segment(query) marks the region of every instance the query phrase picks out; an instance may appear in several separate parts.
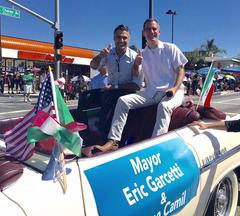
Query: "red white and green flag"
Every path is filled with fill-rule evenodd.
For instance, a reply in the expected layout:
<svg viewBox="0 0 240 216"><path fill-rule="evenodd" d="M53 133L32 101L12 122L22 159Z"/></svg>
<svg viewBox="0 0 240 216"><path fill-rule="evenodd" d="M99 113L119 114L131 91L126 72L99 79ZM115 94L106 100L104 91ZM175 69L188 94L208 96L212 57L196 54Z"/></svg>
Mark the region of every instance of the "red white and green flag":
<svg viewBox="0 0 240 216"><path fill-rule="evenodd" d="M204 107L210 107L211 98L214 91L213 79L215 72L214 68L213 67L213 62L210 67L206 78L202 88L198 104L204 105Z"/></svg>
<svg viewBox="0 0 240 216"><path fill-rule="evenodd" d="M86 128L84 124L79 123L75 122L68 108L65 103L57 86L55 86L55 91L51 92L56 95L56 99L57 105L52 102L45 108L39 111L38 112L31 127L28 129L28 133L27 135L28 139L28 143L33 143L41 140L45 140L51 137L53 137L62 145L71 151L76 155L80 156L82 141L81 137L79 136L78 131ZM50 97L47 93L46 97ZM43 99L45 96L43 94ZM58 116L58 118L55 117Z"/></svg>

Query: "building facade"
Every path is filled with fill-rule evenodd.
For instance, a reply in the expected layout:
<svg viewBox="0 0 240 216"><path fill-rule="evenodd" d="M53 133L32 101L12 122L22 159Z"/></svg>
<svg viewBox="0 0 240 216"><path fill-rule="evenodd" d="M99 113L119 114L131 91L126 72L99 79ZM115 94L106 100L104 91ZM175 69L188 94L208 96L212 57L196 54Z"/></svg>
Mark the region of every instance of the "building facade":
<svg viewBox="0 0 240 216"><path fill-rule="evenodd" d="M1 74L10 73L15 73L17 72L24 73L27 69L38 68L40 73L46 71L49 65L54 68L54 44L45 42L31 40L13 37L5 36L1 36L1 57L2 61L1 68ZM96 55L97 55L98 51L89 49L75 47L69 46L64 46L61 50L62 59L61 62L61 71L65 72L70 77L76 76L81 74L89 77L91 76L90 63L91 59Z"/></svg>

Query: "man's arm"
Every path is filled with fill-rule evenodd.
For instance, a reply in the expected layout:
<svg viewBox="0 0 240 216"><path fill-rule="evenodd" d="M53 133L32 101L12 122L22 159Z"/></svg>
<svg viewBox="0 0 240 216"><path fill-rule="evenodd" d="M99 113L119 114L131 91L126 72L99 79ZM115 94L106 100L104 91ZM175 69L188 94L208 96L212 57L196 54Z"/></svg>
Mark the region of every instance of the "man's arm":
<svg viewBox="0 0 240 216"><path fill-rule="evenodd" d="M178 90L184 79L185 75L184 67L182 65L178 67L177 70L177 76L176 81L174 87L175 88L177 89L175 90Z"/></svg>
<svg viewBox="0 0 240 216"><path fill-rule="evenodd" d="M90 63L90 67L95 70L99 67L102 57L101 53L99 54L92 59Z"/></svg>
<svg viewBox="0 0 240 216"><path fill-rule="evenodd" d="M90 63L90 67L95 70L98 68L102 59L102 58L106 57L109 53L111 49L111 45L110 43L108 47L103 49L99 54L92 59Z"/></svg>
<svg viewBox="0 0 240 216"><path fill-rule="evenodd" d="M132 75L135 76L139 76L141 71L141 66L143 58L142 53L139 51L135 59L132 69Z"/></svg>
<svg viewBox="0 0 240 216"><path fill-rule="evenodd" d="M200 121L195 121L192 123L188 125L191 126L197 126L195 125L199 126L199 129L204 130L204 129L213 128L218 129L227 130L227 127L224 121L218 121L207 123Z"/></svg>
<svg viewBox="0 0 240 216"><path fill-rule="evenodd" d="M176 81L174 85L175 86L171 88L166 91L167 92L171 92L173 93L173 97L181 85L184 79L185 75L184 66L182 65L180 66L175 70L177 70L176 74L177 73Z"/></svg>

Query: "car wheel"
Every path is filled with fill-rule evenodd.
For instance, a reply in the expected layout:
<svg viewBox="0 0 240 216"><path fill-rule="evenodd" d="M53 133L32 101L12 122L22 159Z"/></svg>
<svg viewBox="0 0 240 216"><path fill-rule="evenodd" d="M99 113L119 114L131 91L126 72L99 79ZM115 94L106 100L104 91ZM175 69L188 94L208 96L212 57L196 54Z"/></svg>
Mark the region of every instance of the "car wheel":
<svg viewBox="0 0 240 216"><path fill-rule="evenodd" d="M232 171L222 179L215 189L210 201L206 216L234 216L237 208L238 198L238 180L236 174Z"/></svg>

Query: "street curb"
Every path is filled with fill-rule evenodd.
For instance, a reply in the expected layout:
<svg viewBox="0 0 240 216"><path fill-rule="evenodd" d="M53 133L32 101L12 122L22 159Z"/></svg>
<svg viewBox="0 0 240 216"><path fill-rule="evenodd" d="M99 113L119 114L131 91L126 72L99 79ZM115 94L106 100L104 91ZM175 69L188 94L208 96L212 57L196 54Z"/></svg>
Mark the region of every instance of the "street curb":
<svg viewBox="0 0 240 216"><path fill-rule="evenodd" d="M0 97L22 97L25 95L23 93L17 94L13 94L3 93L5 94L0 94ZM37 98L39 95L39 93L35 93L37 94L30 94L30 99L32 97L33 98Z"/></svg>

